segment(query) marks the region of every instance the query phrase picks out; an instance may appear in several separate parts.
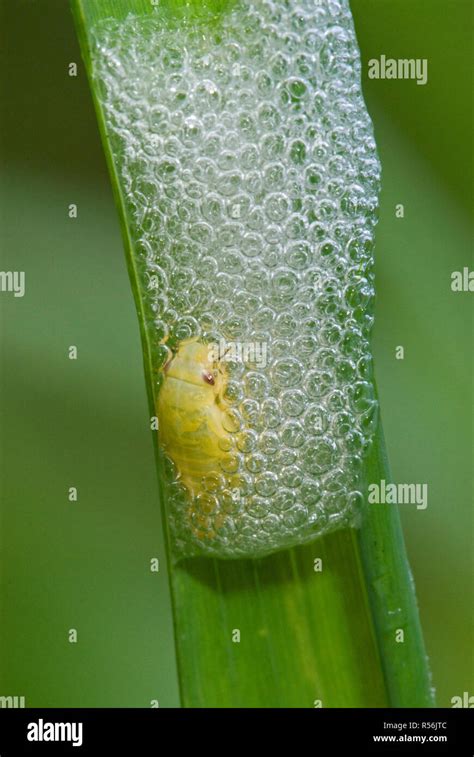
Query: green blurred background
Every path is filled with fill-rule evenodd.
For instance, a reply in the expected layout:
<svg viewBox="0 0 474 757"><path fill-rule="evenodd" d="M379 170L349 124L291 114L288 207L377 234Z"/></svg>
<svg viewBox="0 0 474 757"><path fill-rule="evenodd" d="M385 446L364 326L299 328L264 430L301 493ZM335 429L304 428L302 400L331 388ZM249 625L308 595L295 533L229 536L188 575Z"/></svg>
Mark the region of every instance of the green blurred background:
<svg viewBox="0 0 474 757"><path fill-rule="evenodd" d="M138 329L116 214L88 89L67 0L1 0L1 87L3 111L0 129L1 193L0 269L26 271L26 296L1 295L0 451L1 455L0 696L26 696L26 706L148 706L156 699L162 708L179 703L158 497ZM439 705L450 706L451 697L473 692L472 349L472 294L450 292L451 272L472 266L472 73L471 0L391 0L352 0L352 7L362 53L366 101L373 119L383 170L380 222L377 233L377 316L374 347L385 432L394 481L429 483L428 510L401 509ZM382 54L396 58L428 58L428 85L419 87L414 81L367 80L367 60ZM78 78L68 77L69 62L79 63ZM161 558L160 573L150 572L151 558ZM78 205L78 219L68 219L68 204ZM405 218L395 218L395 204L404 203ZM67 500L70 486L78 488L78 502ZM78 360L68 360L69 345L78 347ZM70 628L78 629L77 644L67 641ZM395 347L404 346L405 360L395 360Z"/></svg>

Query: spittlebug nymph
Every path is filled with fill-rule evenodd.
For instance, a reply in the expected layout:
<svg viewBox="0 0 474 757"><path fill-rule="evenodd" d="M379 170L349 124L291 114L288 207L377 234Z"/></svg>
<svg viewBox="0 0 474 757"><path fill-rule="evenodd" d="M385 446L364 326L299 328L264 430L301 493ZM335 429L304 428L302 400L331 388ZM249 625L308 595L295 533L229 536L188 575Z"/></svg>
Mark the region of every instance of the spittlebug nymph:
<svg viewBox="0 0 474 757"><path fill-rule="evenodd" d="M227 382L227 374L221 363L210 361L208 345L195 338L181 342L177 351L163 367L163 382L158 395L157 408L160 432L160 441L166 454L176 466L180 479L192 497L199 495L202 489L202 478L219 472L221 462L226 456L223 442L228 435L223 425L225 410L223 395Z"/></svg>

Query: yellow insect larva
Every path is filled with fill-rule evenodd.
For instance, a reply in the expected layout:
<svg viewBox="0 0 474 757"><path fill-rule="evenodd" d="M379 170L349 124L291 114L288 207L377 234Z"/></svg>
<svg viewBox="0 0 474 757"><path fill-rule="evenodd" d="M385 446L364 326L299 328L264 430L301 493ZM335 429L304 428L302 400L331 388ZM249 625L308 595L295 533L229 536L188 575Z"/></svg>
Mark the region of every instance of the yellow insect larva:
<svg viewBox="0 0 474 757"><path fill-rule="evenodd" d="M175 464L179 479L190 493L190 503L203 492L203 478L219 473L228 453L226 441L229 435L225 427L225 422L227 406L223 396L227 383L227 373L222 363L210 360L208 345L195 338L181 342L177 351L163 368L163 381L158 395L157 406L161 444L165 453ZM195 521L199 519L199 514L191 512Z"/></svg>

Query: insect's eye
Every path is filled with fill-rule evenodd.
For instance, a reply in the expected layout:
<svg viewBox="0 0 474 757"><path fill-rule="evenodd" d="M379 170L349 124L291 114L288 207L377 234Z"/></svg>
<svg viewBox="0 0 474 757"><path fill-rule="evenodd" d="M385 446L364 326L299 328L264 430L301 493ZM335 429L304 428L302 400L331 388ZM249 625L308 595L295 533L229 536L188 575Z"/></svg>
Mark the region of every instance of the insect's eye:
<svg viewBox="0 0 474 757"><path fill-rule="evenodd" d="M215 379L212 373L211 373L207 371L202 371L202 376L205 382L210 385L215 385Z"/></svg>

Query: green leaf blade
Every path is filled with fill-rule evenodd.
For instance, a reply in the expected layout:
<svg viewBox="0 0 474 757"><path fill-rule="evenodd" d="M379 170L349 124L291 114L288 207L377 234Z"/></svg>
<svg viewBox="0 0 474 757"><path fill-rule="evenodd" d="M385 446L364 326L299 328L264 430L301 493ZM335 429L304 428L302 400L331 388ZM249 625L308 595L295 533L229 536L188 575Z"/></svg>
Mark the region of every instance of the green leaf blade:
<svg viewBox="0 0 474 757"><path fill-rule="evenodd" d="M318 539L314 543L256 560L217 560L199 557L175 563L168 554L182 705L198 707L350 707L429 706L433 701L411 576L407 565L397 512L388 506L376 511L367 506L361 531L341 530ZM91 29L104 18L124 19L129 13L150 15L156 11L152 3L145 0L73 0L72 6L93 96L121 222L131 282L139 316L151 416L155 413L154 370L141 286L137 270L133 237L119 177L118 166L94 80L91 53ZM379 435L373 446L366 470L367 482L389 478L382 439ZM392 608L399 610L396 627L406 629L406 643L395 643ZM178 22L184 4L170 1L161 6ZM206 8L225 12L228 3L208 0ZM169 542L166 508L162 502L164 530ZM320 557L325 570L314 571L314 560ZM233 640L233 631L239 631L241 640ZM184 6L194 12L198 5Z"/></svg>

